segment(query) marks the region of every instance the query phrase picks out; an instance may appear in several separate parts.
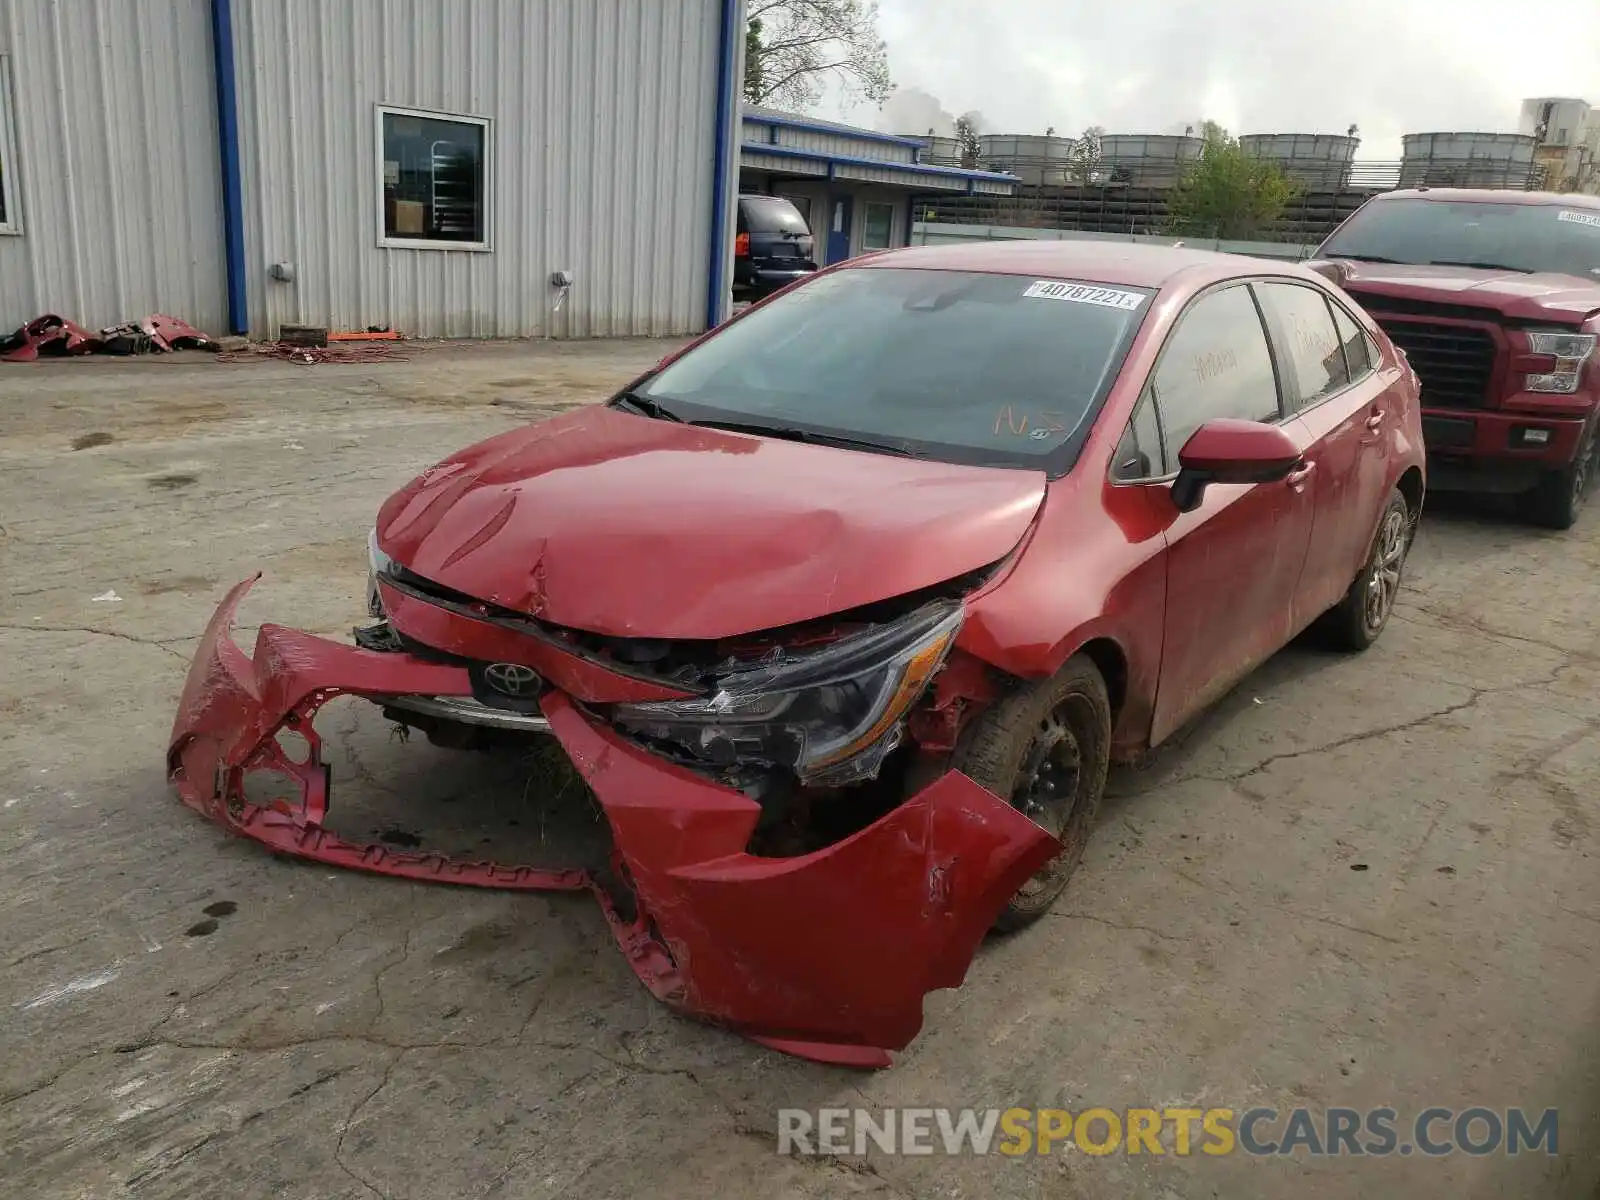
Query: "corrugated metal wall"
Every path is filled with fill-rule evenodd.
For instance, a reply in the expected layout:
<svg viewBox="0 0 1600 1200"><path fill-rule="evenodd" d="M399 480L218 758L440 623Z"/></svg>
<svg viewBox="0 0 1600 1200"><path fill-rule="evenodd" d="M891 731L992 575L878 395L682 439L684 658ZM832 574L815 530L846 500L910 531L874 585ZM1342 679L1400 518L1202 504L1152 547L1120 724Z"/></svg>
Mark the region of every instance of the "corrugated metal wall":
<svg viewBox="0 0 1600 1200"><path fill-rule="evenodd" d="M350 328L386 323L418 336L669 335L703 328L709 268L719 0L234 0L252 333L265 334L290 321ZM379 247L375 109L378 103L492 118L490 253ZM572 271L577 282L559 314L547 278L560 268ZM295 264L294 283L268 280L265 267L279 260Z"/></svg>
<svg viewBox="0 0 1600 1200"><path fill-rule="evenodd" d="M216 120L207 0L0 0L0 54L8 55L18 156L13 194L20 194L21 235L0 235L0 334L45 311L59 312L93 329L160 311L221 332L226 320Z"/></svg>

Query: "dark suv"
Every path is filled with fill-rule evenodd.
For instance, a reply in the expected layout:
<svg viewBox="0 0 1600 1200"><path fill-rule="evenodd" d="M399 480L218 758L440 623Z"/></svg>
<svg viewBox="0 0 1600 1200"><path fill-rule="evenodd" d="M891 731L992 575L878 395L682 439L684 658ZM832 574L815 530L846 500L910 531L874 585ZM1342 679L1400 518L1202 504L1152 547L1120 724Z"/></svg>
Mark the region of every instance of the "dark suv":
<svg viewBox="0 0 1600 1200"><path fill-rule="evenodd" d="M1420 379L1430 489L1515 493L1527 518L1562 530L1572 525L1593 482L1600 449L1600 355L1600 199L1581 195L1421 188L1384 194L1367 202L1320 247L1314 267L1353 294L1405 353Z"/></svg>
<svg viewBox="0 0 1600 1200"><path fill-rule="evenodd" d="M738 200L733 291L737 298L756 298L767 295L806 275L817 271L812 233L795 205L787 199L766 195L741 195Z"/></svg>

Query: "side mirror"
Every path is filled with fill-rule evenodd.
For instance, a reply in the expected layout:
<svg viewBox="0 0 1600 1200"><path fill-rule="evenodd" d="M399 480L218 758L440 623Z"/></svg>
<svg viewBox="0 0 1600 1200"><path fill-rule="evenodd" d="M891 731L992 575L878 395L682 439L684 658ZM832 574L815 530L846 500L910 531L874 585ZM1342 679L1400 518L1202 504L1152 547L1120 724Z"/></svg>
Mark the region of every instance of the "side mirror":
<svg viewBox="0 0 1600 1200"><path fill-rule="evenodd" d="M1302 263L1306 268L1319 275L1333 285L1342 289L1346 287L1353 274L1353 268L1347 260L1327 259L1314 259Z"/></svg>
<svg viewBox="0 0 1600 1200"><path fill-rule="evenodd" d="M1302 459L1302 449L1281 427L1258 422L1218 417L1197 429L1179 451L1180 470L1172 486L1173 502L1182 513L1198 508L1207 484L1251 484L1272 482L1286 478Z"/></svg>

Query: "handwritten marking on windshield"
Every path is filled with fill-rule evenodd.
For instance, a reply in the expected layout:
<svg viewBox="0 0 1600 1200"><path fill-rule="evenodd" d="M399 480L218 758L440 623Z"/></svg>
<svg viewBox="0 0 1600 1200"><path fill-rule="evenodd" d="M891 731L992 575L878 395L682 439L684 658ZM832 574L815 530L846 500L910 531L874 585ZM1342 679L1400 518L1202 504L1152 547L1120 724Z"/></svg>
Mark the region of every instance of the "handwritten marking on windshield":
<svg viewBox="0 0 1600 1200"><path fill-rule="evenodd" d="M1003 432L1014 436L1042 440L1056 434L1066 434L1065 414L1050 412L1031 413L1025 410L1019 413L1008 404L997 413L993 428L993 435L1000 436Z"/></svg>

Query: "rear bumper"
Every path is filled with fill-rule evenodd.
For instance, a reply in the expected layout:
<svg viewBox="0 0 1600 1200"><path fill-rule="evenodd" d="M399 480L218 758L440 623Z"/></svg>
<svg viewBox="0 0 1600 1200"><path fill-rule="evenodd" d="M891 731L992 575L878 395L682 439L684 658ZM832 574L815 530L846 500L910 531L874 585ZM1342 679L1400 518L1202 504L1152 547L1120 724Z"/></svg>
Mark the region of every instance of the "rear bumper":
<svg viewBox="0 0 1600 1200"><path fill-rule="evenodd" d="M253 578L230 590L202 637L180 702L168 753L169 775L183 802L226 827L287 855L410 879L522 890L589 891L596 896L630 965L658 999L793 1054L857 1066L883 1066L920 1031L925 993L959 985L983 936L1013 892L1061 848L1057 841L997 797L958 773L947 774L865 829L816 853L789 859L758 858L744 852L761 810L752 799L643 751L588 714L564 692L552 690L542 699L543 718L595 795L613 831L615 881L604 883L590 872L475 863L346 842L323 827L329 804L329 774L312 720L318 707L335 695L354 694L385 704L399 697L471 697L466 668L334 643L275 625L262 625L251 658L232 641L228 631ZM244 777L254 769L281 772L299 783L302 801L262 807L245 800ZM280 728L299 732L311 747L305 761L291 761L275 739Z"/></svg>
<svg viewBox="0 0 1600 1200"><path fill-rule="evenodd" d="M818 268L815 264L802 268L775 268L747 265L742 268L736 268L734 283L736 287L756 291L776 291L787 285L816 273Z"/></svg>

